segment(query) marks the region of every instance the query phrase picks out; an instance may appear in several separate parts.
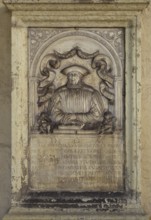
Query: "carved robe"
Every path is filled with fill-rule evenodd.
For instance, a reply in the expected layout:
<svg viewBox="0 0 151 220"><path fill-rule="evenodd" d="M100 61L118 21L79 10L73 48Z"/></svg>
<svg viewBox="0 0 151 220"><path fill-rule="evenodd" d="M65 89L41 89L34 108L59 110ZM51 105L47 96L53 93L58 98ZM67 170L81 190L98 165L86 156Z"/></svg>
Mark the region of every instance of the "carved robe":
<svg viewBox="0 0 151 220"><path fill-rule="evenodd" d="M52 121L57 123L58 124L65 124L63 125L72 124L78 124L95 123L101 121L102 121L102 117L105 110L104 107L102 98L98 91L95 90L91 87L87 85L83 84L79 85L76 85L76 87L74 87L67 85L64 86L55 91L52 101L49 106L50 117Z"/></svg>

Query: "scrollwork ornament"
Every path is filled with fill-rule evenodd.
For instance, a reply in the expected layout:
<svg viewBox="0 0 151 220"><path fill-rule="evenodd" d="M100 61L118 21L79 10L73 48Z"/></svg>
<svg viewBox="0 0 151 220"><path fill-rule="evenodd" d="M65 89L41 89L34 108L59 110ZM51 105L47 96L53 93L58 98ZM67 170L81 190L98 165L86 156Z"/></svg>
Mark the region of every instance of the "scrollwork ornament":
<svg viewBox="0 0 151 220"><path fill-rule="evenodd" d="M41 106L49 100L52 96L54 92L54 88L55 90L53 83L55 76L55 71L46 67L42 70L44 71L41 71L41 75L43 76L42 80L39 80L38 82L37 91L38 97L38 101L37 103L39 107Z"/></svg>
<svg viewBox="0 0 151 220"><path fill-rule="evenodd" d="M96 69L96 71L98 75L101 80L99 86L101 94L112 104L114 103L114 93L113 93L109 90L112 90L114 87L114 79L112 75L111 74L112 66L111 61L107 56L100 54L98 56L94 57L94 59L92 61L92 68Z"/></svg>

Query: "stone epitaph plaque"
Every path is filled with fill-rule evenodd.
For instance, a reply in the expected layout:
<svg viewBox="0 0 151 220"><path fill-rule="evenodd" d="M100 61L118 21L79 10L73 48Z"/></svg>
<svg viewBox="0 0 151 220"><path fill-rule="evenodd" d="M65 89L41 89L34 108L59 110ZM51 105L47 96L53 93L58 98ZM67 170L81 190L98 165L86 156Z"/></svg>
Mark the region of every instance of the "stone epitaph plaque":
<svg viewBox="0 0 151 220"><path fill-rule="evenodd" d="M124 105L124 37L124 29L120 28L88 28L90 29L76 28L29 28L29 67L30 73L29 82L30 94L34 94L29 97L30 103L30 130L31 134L30 151L30 168L31 172L30 181L30 186L32 190L48 191L72 191L77 192L90 191L113 192L120 192L124 190Z"/></svg>
<svg viewBox="0 0 151 220"><path fill-rule="evenodd" d="M140 18L142 10L148 5L149 0L134 0L100 1L46 0L33 1L29 0L5 0L8 9L12 11L12 79L13 83L12 96L12 194L11 210L3 219L8 220L74 220L147 220L142 208L141 181L141 137L140 133L141 121L141 48L141 25Z"/></svg>

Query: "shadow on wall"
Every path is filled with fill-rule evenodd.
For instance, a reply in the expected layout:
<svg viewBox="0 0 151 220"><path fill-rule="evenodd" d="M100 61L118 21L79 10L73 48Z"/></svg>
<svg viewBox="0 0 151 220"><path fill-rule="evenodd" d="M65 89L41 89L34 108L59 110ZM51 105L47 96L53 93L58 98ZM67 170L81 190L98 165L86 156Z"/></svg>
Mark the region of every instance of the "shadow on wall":
<svg viewBox="0 0 151 220"><path fill-rule="evenodd" d="M11 18L10 14L5 7L2 2L2 0L0 0L0 220L1 220L4 215L8 210L10 205L10 198L11 198L10 194L11 190L10 177L10 159L11 131Z"/></svg>

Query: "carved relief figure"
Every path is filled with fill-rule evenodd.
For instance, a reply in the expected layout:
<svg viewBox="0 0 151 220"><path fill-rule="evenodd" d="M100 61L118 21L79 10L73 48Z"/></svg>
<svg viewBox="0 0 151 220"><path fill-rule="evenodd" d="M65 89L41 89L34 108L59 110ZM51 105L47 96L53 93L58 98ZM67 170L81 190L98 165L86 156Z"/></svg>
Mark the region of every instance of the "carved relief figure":
<svg viewBox="0 0 151 220"><path fill-rule="evenodd" d="M49 133L54 131L54 129L58 129L58 126L76 126L80 129L87 130L96 130L100 133L112 133L114 129L114 117L110 111L104 107L103 96L112 104L114 103L114 94L110 92L109 88L113 88L113 79L111 75L109 75L110 68L107 62L109 62L109 58L105 57L101 55L97 52L93 54L87 54L78 48L75 48L70 51L64 54L59 54L57 51L55 54L51 54L46 67L43 69L41 74L45 77L38 85L38 92L39 96L38 103L39 106L43 105L47 102L47 108L39 114L37 122L38 122L38 129L40 133ZM100 79L100 91L98 91L91 86L86 84L83 79L91 72L85 66L74 63L74 64L64 67L66 68L61 69L60 74L64 74L67 78L67 83L59 88L54 89L53 83L54 79L51 75L55 75L54 70L61 66L61 60L64 59L75 56L75 55L80 57L82 59L91 59L92 68L96 69L96 71ZM48 81L45 86L45 81Z"/></svg>
<svg viewBox="0 0 151 220"><path fill-rule="evenodd" d="M74 65L66 68L61 71L63 74L67 75L67 80L68 78L67 84L56 90L52 101L49 108L51 120L59 124L68 125L80 125L84 127L85 126L89 124L94 124L103 120L103 112L105 111L102 99L98 91L97 91L93 88L90 86L86 85L83 81L83 77L90 73L89 72L85 67Z"/></svg>

